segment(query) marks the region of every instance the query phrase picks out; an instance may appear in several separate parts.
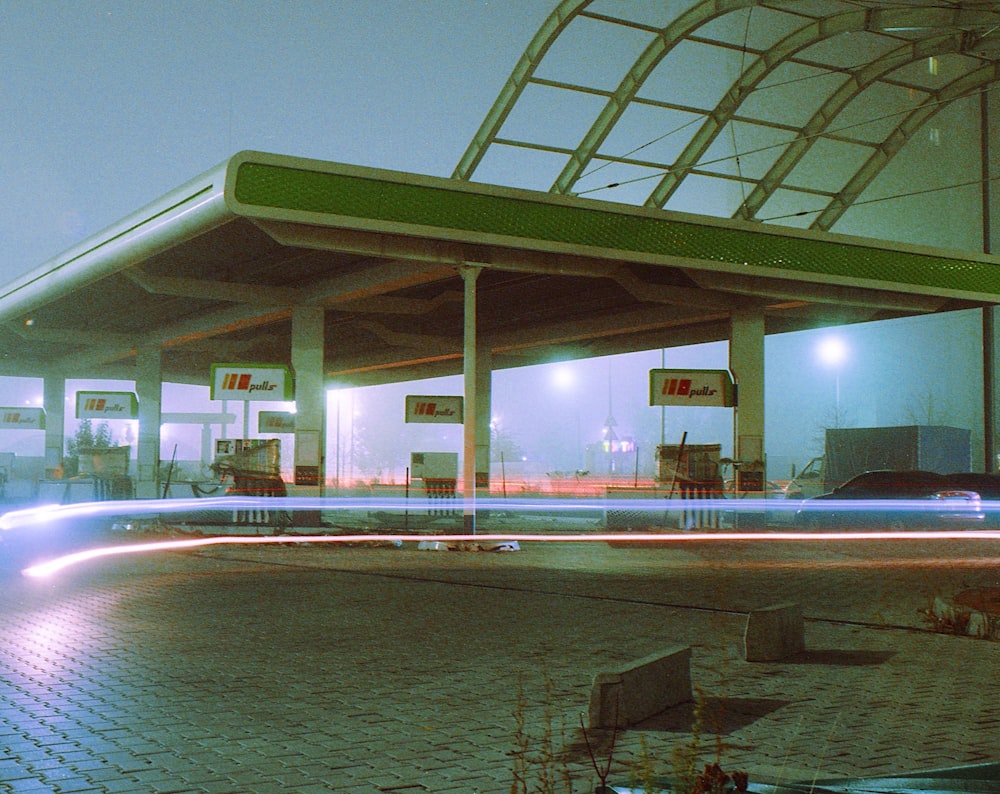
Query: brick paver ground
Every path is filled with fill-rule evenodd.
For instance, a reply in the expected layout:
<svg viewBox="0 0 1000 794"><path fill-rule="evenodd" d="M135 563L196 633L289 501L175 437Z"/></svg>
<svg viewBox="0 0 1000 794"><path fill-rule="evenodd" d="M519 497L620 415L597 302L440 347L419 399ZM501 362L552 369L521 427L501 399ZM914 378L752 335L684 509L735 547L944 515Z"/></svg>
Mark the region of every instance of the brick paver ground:
<svg viewBox="0 0 1000 794"><path fill-rule="evenodd" d="M413 792L503 794L510 791L519 718L531 736L533 777L547 761L576 777L575 792L591 792L595 783L579 724L594 673L673 645L691 645L698 704L679 706L617 736L613 780L624 782L643 750L667 771L672 749L689 745L696 710L702 715L705 762L720 754L723 767L748 769L753 781L886 773L1000 759L1000 704L992 694L1000 665L999 644L929 632L923 612L934 595L998 583L1000 544L927 542L907 545L695 545L678 548L611 548L605 545L529 545L518 553L425 552L412 547L236 547L103 560L72 569L51 581L28 580L8 571L0 585L0 792ZM741 659L742 632L748 609L790 599L801 603L807 619L807 653L780 663L747 663ZM601 753L610 735L598 732L590 737Z"/></svg>

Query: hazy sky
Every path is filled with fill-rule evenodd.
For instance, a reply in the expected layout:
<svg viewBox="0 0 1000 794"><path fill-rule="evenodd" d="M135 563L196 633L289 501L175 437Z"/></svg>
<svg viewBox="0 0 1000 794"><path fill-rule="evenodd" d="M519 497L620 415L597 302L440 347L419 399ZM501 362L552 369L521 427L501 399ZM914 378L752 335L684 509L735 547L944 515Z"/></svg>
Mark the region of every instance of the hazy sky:
<svg viewBox="0 0 1000 794"><path fill-rule="evenodd" d="M137 0L131 2L0 0L0 94L3 200L0 210L0 282L7 282L244 148L443 176L449 175L532 35L555 4L550 0L343 0L269 2Z"/></svg>

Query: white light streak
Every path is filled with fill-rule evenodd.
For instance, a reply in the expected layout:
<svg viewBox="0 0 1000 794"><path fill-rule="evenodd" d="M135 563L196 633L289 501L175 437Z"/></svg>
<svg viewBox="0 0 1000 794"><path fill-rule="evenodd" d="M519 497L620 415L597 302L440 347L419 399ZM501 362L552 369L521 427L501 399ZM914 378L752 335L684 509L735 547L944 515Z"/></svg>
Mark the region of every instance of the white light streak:
<svg viewBox="0 0 1000 794"><path fill-rule="evenodd" d="M1000 541L1000 529L949 529L898 531L773 531L681 530L642 532L537 533L514 531L507 533L417 535L405 531L367 534L330 534L226 535L126 543L82 550L33 565L23 571L26 576L40 578L82 563L107 557L225 545L349 544L438 542L448 544L539 543L684 544L695 543L921 541L953 540ZM226 497L212 498L110 501L62 505L45 505L0 515L0 530L31 532L50 523L98 519L135 519L140 516L159 518L209 511L240 512L253 510L282 511L396 511L401 522L405 515L442 509L441 499L366 498ZM591 519L611 511L649 512L651 523L663 522L666 512L713 510L730 514L798 510L805 504L794 500L750 499L665 500L661 499L490 499L476 500L448 500L448 506L459 514L464 510L496 511L501 514L554 514ZM938 500L821 500L808 503L811 510L829 509L836 512L927 511L949 519L981 519L975 526L982 527L982 511L1000 510L1000 503L983 502L976 511L963 511L961 505L945 508Z"/></svg>
<svg viewBox="0 0 1000 794"><path fill-rule="evenodd" d="M432 542L451 544L486 544L512 542L525 543L625 543L632 544L665 543L680 544L726 542L850 541L901 540L1000 540L1000 530L978 531L873 532L735 532L670 534L664 533L608 533L555 535L510 533L490 534L413 535L409 534L230 536L170 540L96 548L65 555L24 569L23 575L35 578L44 578L73 565L105 557L160 551L176 551L216 545L260 545L317 543Z"/></svg>

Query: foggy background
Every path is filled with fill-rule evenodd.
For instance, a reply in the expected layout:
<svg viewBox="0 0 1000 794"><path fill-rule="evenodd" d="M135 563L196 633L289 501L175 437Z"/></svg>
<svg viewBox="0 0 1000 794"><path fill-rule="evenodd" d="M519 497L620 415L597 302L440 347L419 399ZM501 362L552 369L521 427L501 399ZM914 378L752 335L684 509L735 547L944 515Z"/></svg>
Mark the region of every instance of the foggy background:
<svg viewBox="0 0 1000 794"><path fill-rule="evenodd" d="M769 336L766 340L766 449L769 479L786 479L821 452L826 427L944 424L972 430L974 465L983 468L981 312L965 311L942 316L904 319ZM722 444L723 456L732 456L734 409L649 406L649 370L661 367L723 369L728 367L728 344L722 342L493 372L493 485L503 476L544 478L587 470L594 479L608 474L607 458L590 449L604 441L609 415L617 438L635 445L637 452L624 453L615 474L629 482L637 464L640 478L653 477L657 444L678 444L685 432L687 444ZM403 482L412 451L462 452L462 426L404 423L405 395L462 394L460 375L408 383L330 391L327 423L327 479L342 484ZM197 462L203 458L201 427L168 424L162 430L161 459ZM207 387L166 384L162 412L222 412L222 403L210 401ZM24 456L43 456L43 435L40 431L1 430L0 449ZM4 378L6 404L41 405L42 381L32 378ZM73 409L76 389L134 390L129 381L67 381L67 438L79 427ZM137 431L134 421L112 420L109 425L116 442L135 445ZM823 342L833 337L843 342L844 358L839 365L827 363L821 355ZM250 437L258 437L256 414L262 410L284 410L287 403L250 403ZM228 402L225 409L237 416L226 437L241 437L243 404ZM291 435L282 437L283 457L290 468Z"/></svg>

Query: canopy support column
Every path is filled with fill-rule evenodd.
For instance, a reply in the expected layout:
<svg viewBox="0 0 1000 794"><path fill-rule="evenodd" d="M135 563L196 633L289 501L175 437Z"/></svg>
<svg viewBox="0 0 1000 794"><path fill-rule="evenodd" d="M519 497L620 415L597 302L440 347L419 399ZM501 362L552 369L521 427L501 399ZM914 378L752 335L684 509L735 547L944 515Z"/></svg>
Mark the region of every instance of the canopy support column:
<svg viewBox="0 0 1000 794"><path fill-rule="evenodd" d="M490 346L479 340L477 345L476 362L476 440L475 471L477 492L485 497L489 496L490 482L492 396L492 352Z"/></svg>
<svg viewBox="0 0 1000 794"><path fill-rule="evenodd" d="M138 399L138 419L137 472L135 494L137 498L160 498L160 475L162 379L162 366L160 345L143 345L137 352L136 365L136 395Z"/></svg>
<svg viewBox="0 0 1000 794"><path fill-rule="evenodd" d="M763 487L765 466L764 453L764 313L762 308L735 312L731 316L730 367L738 386L738 405L736 410L734 458L738 465L736 476L738 493L761 491Z"/></svg>
<svg viewBox="0 0 1000 794"><path fill-rule="evenodd" d="M325 416L326 398L324 384L324 309L320 306L297 306L292 312L292 363L295 379L295 449L294 478L295 486L310 489L310 495L323 495L324 473L323 451L325 444ZM319 512L306 518L310 525L319 522ZM302 516L296 515L295 523L302 524Z"/></svg>
<svg viewBox="0 0 1000 794"><path fill-rule="evenodd" d="M470 266L463 266L459 269L464 285L463 373L464 377L463 447L463 464L462 491L466 505L464 512L464 531L469 534L476 534L476 511L475 507L477 478L477 429L479 412L477 387L479 382L477 363L477 283L481 268Z"/></svg>
<svg viewBox="0 0 1000 794"><path fill-rule="evenodd" d="M45 413L45 478L62 478L65 452L65 409L66 395L65 378L46 374L43 386L43 402Z"/></svg>
<svg viewBox="0 0 1000 794"><path fill-rule="evenodd" d="M998 306L986 306L982 310L984 412L983 416L984 438L984 472L996 472L1000 466L998 455L997 423L1000 416L1000 402L998 398L997 369L998 349L997 331ZM991 123L990 103L994 101L989 92L981 92L980 97L980 128L982 192L982 233L984 253L992 254L992 230L994 213L1000 210L995 204L992 183L994 170L992 166L990 141Z"/></svg>

